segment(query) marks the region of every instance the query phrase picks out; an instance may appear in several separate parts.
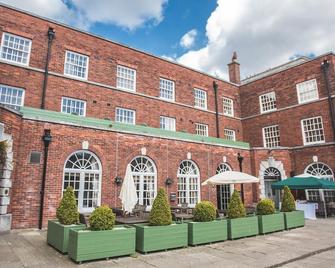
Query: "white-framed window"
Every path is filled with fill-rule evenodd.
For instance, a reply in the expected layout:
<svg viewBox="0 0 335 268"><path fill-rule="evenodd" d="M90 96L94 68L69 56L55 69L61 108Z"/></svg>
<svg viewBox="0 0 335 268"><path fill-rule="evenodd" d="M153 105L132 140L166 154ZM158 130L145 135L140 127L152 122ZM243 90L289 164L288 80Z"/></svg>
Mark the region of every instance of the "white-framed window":
<svg viewBox="0 0 335 268"><path fill-rule="evenodd" d="M87 79L88 75L88 71L89 57L85 55L70 51L66 51L65 58L64 70L64 74L73 77L83 79Z"/></svg>
<svg viewBox="0 0 335 268"><path fill-rule="evenodd" d="M5 85L0 85L0 103L7 106L15 109L19 109L24 103L24 90L20 88L17 88Z"/></svg>
<svg viewBox="0 0 335 268"><path fill-rule="evenodd" d="M175 99L175 82L173 81L162 78L160 78L160 98L168 100L172 100L173 102Z"/></svg>
<svg viewBox="0 0 335 268"><path fill-rule="evenodd" d="M160 128L165 130L176 131L176 122L175 118L170 117L160 116Z"/></svg>
<svg viewBox="0 0 335 268"><path fill-rule="evenodd" d="M270 112L270 111L274 111L277 109L276 102L276 96L274 91L259 96L260 107L261 113Z"/></svg>
<svg viewBox="0 0 335 268"><path fill-rule="evenodd" d="M207 92L204 90L199 89L195 88L194 91L194 95L195 107L203 109L207 109Z"/></svg>
<svg viewBox="0 0 335 268"><path fill-rule="evenodd" d="M118 65L117 68L117 88L120 89L134 91L136 91L136 70L120 65Z"/></svg>
<svg viewBox="0 0 335 268"><path fill-rule="evenodd" d="M326 179L330 181L335 181L334 174L332 170L327 164L320 162L316 162L311 164L306 167L304 173L305 173L320 177L323 179Z"/></svg>
<svg viewBox="0 0 335 268"><path fill-rule="evenodd" d="M223 97L223 111L224 115L229 116L234 116L233 100L229 98Z"/></svg>
<svg viewBox="0 0 335 268"><path fill-rule="evenodd" d="M190 160L185 160L180 163L177 174L177 198L178 204L186 204L190 207L194 207L200 200L200 174L198 166L194 162Z"/></svg>
<svg viewBox="0 0 335 268"><path fill-rule="evenodd" d="M224 137L225 139L234 141L236 140L235 131L230 129L224 129Z"/></svg>
<svg viewBox="0 0 335 268"><path fill-rule="evenodd" d="M195 124L196 128L196 134L199 135L204 136L208 136L208 125L204 124L197 123Z"/></svg>
<svg viewBox="0 0 335 268"><path fill-rule="evenodd" d="M64 113L73 114L81 116L85 116L86 114L86 102L78 99L70 98L66 97L62 97L62 101L61 112Z"/></svg>
<svg viewBox="0 0 335 268"><path fill-rule="evenodd" d="M117 107L116 110L115 121L118 122L130 124L135 124L135 111L133 110L121 108Z"/></svg>
<svg viewBox="0 0 335 268"><path fill-rule="evenodd" d="M221 210L227 210L230 201L231 195L234 190L234 184L225 184L221 185L217 185L217 191L218 209ZM226 163L222 163L217 167L216 174L222 173L228 171L232 171L232 168Z"/></svg>
<svg viewBox="0 0 335 268"><path fill-rule="evenodd" d="M325 142L325 137L323 127L322 117L318 115L318 117L309 118L301 120L301 124L303 139L304 145L321 143Z"/></svg>
<svg viewBox="0 0 335 268"><path fill-rule="evenodd" d="M316 79L312 79L312 80L305 81L297 84L296 86L298 98L298 102L301 103L305 103L311 101L316 100L319 98L318 93L317 83Z"/></svg>
<svg viewBox="0 0 335 268"><path fill-rule="evenodd" d="M273 125L271 126L265 127L261 130L263 130L263 139L264 147L268 148L272 148L280 146L280 133L279 126L277 125Z"/></svg>
<svg viewBox="0 0 335 268"><path fill-rule="evenodd" d="M8 33L4 32L2 36L1 47L1 59L11 62L13 62L25 65L29 65L30 56L31 48L32 41L30 39L24 38L23 37Z"/></svg>

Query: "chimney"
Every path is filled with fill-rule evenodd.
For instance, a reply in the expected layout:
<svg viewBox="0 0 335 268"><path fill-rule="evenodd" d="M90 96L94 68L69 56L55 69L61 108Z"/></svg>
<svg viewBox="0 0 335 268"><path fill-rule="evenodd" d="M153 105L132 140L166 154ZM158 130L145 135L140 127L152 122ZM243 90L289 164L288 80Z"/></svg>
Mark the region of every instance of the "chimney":
<svg viewBox="0 0 335 268"><path fill-rule="evenodd" d="M232 62L228 64L229 74L229 81L233 83L240 84L241 81L240 76L240 65L237 61L237 54L238 53L234 52L232 58Z"/></svg>

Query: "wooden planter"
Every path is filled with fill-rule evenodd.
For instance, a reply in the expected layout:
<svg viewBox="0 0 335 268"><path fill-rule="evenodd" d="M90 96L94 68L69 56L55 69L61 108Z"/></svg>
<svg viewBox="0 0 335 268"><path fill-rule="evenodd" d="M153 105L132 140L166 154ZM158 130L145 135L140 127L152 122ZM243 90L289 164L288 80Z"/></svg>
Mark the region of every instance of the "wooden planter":
<svg viewBox="0 0 335 268"><path fill-rule="evenodd" d="M258 218L257 216L250 216L248 217L239 218L233 219L228 219L228 238L232 240L233 239L245 237L259 235Z"/></svg>
<svg viewBox="0 0 335 268"><path fill-rule="evenodd" d="M290 212L284 212L285 224L285 228L286 230L294 228L301 227L305 225L304 212L305 211L294 211Z"/></svg>
<svg viewBox="0 0 335 268"><path fill-rule="evenodd" d="M214 242L227 240L228 236L227 227L227 220L213 220L215 221L207 222L189 222L188 225L188 244L191 245L196 245Z"/></svg>
<svg viewBox="0 0 335 268"><path fill-rule="evenodd" d="M64 225L59 223L58 220L49 220L48 222L47 235L47 243L58 250L63 253L63 254L68 252L68 247L69 233L70 229L76 229L81 230L86 228L86 226L82 224L76 225Z"/></svg>
<svg viewBox="0 0 335 268"><path fill-rule="evenodd" d="M260 215L258 216L259 228L259 232L260 234L264 234L273 232L280 231L285 229L284 214L282 213L274 213L276 214L264 215Z"/></svg>
<svg viewBox="0 0 335 268"><path fill-rule="evenodd" d="M174 224L163 226L150 226L147 224L135 224L134 226L136 229L136 250L140 252L144 253L162 250L182 247L186 247L188 243L188 226L186 223L180 224L172 223Z"/></svg>
<svg viewBox="0 0 335 268"><path fill-rule="evenodd" d="M127 226L116 226L111 230L100 231L82 230L70 230L68 252L71 259L77 262L106 258L130 255L135 253L135 228Z"/></svg>

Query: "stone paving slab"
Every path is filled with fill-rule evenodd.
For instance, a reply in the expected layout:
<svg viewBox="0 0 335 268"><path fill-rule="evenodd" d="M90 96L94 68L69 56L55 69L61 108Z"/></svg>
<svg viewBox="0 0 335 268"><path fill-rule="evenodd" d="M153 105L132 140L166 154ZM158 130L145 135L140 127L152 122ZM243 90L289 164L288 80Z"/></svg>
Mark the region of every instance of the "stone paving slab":
<svg viewBox="0 0 335 268"><path fill-rule="evenodd" d="M9 268L24 267L31 268L90 267L98 268L103 267L139 268L150 267L175 268L200 267L204 268L211 267L249 267L268 267L286 262L303 256L303 258L284 264L278 267L311 267L326 268L335 267L335 248L313 255L308 254L335 246L335 219L319 219L314 221L307 221L305 227L287 231L264 235L202 246L192 247L142 255L137 253L133 256L113 259L88 262L78 265L46 244L46 231L22 230L0 235L0 268Z"/></svg>

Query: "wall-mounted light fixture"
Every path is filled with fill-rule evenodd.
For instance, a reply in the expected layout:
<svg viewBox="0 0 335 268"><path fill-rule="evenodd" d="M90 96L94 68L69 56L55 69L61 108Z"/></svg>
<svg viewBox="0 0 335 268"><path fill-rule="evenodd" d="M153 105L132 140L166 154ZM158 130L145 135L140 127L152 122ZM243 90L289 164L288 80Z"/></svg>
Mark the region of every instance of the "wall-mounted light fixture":
<svg viewBox="0 0 335 268"><path fill-rule="evenodd" d="M168 186L172 185L173 183L173 179L172 178L168 178L165 180L165 184Z"/></svg>
<svg viewBox="0 0 335 268"><path fill-rule="evenodd" d="M117 186L121 185L123 181L122 177L118 176L117 175L114 179L114 181Z"/></svg>

